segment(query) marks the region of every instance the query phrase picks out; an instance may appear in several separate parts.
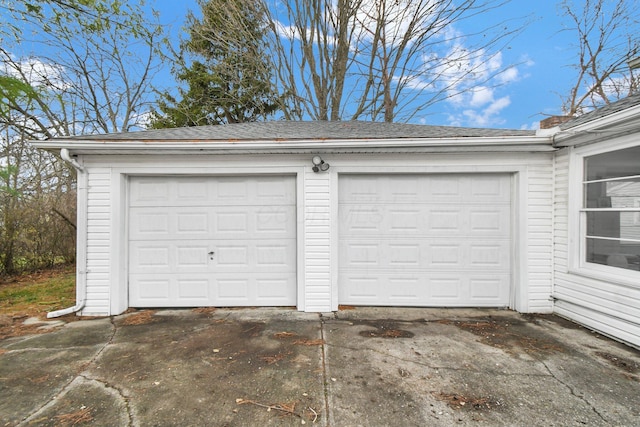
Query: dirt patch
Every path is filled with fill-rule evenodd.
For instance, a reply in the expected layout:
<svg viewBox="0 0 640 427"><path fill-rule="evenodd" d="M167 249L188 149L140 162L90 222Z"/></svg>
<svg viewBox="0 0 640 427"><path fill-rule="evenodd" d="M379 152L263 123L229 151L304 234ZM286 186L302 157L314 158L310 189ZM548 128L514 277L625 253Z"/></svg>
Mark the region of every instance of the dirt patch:
<svg viewBox="0 0 640 427"><path fill-rule="evenodd" d="M146 310L138 312L133 314L129 315L122 320L121 325L124 326L143 325L152 323L156 321L155 314L155 310Z"/></svg>
<svg viewBox="0 0 640 427"><path fill-rule="evenodd" d="M375 330L370 330L360 331L359 335L365 337L388 338L409 338L414 337L413 333L409 331L396 329L377 329Z"/></svg>
<svg viewBox="0 0 640 427"><path fill-rule="evenodd" d="M601 358L607 361L614 366L627 372L633 374L640 372L640 365L636 362L629 359L604 352L596 352L595 354Z"/></svg>
<svg viewBox="0 0 640 427"><path fill-rule="evenodd" d="M285 339L297 337L297 334L291 332L287 332L286 331L282 332L279 332L274 334L274 337L280 339Z"/></svg>
<svg viewBox="0 0 640 427"><path fill-rule="evenodd" d="M540 320L552 322L560 326L565 329L580 330L584 330L584 327L574 322L556 315L546 314L539 314L525 313L520 315L529 322L538 325Z"/></svg>
<svg viewBox="0 0 640 427"><path fill-rule="evenodd" d="M299 337L296 333L284 331L273 334L273 338L274 337L280 340L289 340L296 339L292 341L292 345L315 346L319 346L325 343L323 339L312 339L303 337Z"/></svg>
<svg viewBox="0 0 640 427"><path fill-rule="evenodd" d="M278 353L271 355L265 355L259 356L259 359L268 364L269 365L275 364L283 360L292 354L293 353L289 351L287 352L282 353Z"/></svg>
<svg viewBox="0 0 640 427"><path fill-rule="evenodd" d="M54 319L47 319L42 316L25 314L18 314L11 316L5 315L1 315L0 326L0 340L13 337L44 334L56 331L59 328L55 327L47 328L45 323L24 324L25 320L31 317L36 317L43 321L48 320L61 320L66 323L78 321L86 319L91 319L94 317L81 317L71 314Z"/></svg>
<svg viewBox="0 0 640 427"><path fill-rule="evenodd" d="M80 424L89 423L94 420L91 414L91 408L84 408L75 412L66 414L57 415L55 418L57 421L56 425L63 426L75 426Z"/></svg>
<svg viewBox="0 0 640 427"><path fill-rule="evenodd" d="M502 349L511 354L517 353L520 351L530 354L539 354L562 353L566 352L566 347L561 343L550 336L531 327L527 323L516 319L510 318L490 317L461 321L456 321L447 319L438 321L438 323L453 325L461 329L481 337L481 342L494 347Z"/></svg>
<svg viewBox="0 0 640 427"><path fill-rule="evenodd" d="M412 338L415 334L400 327L400 322L392 320L384 320L376 321L363 320L351 322L355 325L364 325L376 328L372 330L364 330L359 332L360 336L368 338Z"/></svg>
<svg viewBox="0 0 640 427"><path fill-rule="evenodd" d="M302 411L296 411L296 407L300 405L298 401L274 404L266 404L251 400L239 398L235 400L238 405L254 405L261 408L265 408L268 412L272 411L277 411L283 416L294 416L299 418L302 420L302 424L306 424L305 419L309 420L312 424L316 422L318 418L318 413L313 408L309 407Z"/></svg>
<svg viewBox="0 0 640 427"><path fill-rule="evenodd" d="M432 392L432 394L437 400L446 402L451 408L461 410L459 409L474 410L488 410L493 409L502 405L500 401L490 397L473 397L455 393L452 394L439 392Z"/></svg>

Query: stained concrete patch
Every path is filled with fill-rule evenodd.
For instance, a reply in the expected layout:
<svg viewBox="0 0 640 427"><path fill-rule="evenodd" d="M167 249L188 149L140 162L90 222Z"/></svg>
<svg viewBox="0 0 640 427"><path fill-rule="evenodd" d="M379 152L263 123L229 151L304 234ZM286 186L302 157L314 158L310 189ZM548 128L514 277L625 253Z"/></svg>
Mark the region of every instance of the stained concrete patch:
<svg viewBox="0 0 640 427"><path fill-rule="evenodd" d="M0 356L0 425L16 425L38 408L55 397L77 374L96 352L96 348L86 347L53 351L45 349L34 349L8 352Z"/></svg>
<svg viewBox="0 0 640 427"><path fill-rule="evenodd" d="M113 326L109 318L98 319L68 323L61 328L49 333L12 338L5 341L0 341L0 348L11 350L44 348L49 349L61 349L73 347L88 347L96 345L106 345L113 333Z"/></svg>
<svg viewBox="0 0 640 427"><path fill-rule="evenodd" d="M502 311L457 311L453 316L439 319L431 311L409 310L412 314L400 313L393 309L360 309L353 312L340 312L335 318L325 318L324 336L327 343L327 375L332 378L328 391L332 425L341 425L347 419L346 425L385 425L384 420L403 419L409 425L449 426L460 425L639 425L640 417L636 408L640 408L640 388L635 380L629 378L625 367L639 360L640 353L627 347L623 366L606 366L594 352L602 341L585 330L574 327L566 334L579 336L579 341L558 337L556 328L562 324L555 319L533 318ZM379 314L384 311L387 315L385 322L396 330L410 331L414 337L390 340L383 337L365 338L371 322L380 322ZM620 344L604 341L615 348Z"/></svg>
<svg viewBox="0 0 640 427"><path fill-rule="evenodd" d="M277 333L289 331L297 337L311 340L320 338L320 323L247 320L240 321L191 313L178 319L170 315L155 316L151 322L127 325L125 321L115 320L120 325L112 343L90 371L92 377L117 384L129 398L141 422L146 425L163 426L182 425L187 417L191 425L300 425L302 420L309 422L323 414L324 396L320 367L321 351L317 346L295 345L293 341L278 338Z"/></svg>
<svg viewBox="0 0 640 427"><path fill-rule="evenodd" d="M114 389L103 383L83 377L76 377L65 389L62 394L49 404L26 420L25 424L49 427L85 425L109 427L114 426L124 426L132 424L132 418L125 399L120 394L118 390Z"/></svg>
<svg viewBox="0 0 640 427"><path fill-rule="evenodd" d="M430 426L521 425L640 425L640 352L553 316L528 316L504 310L354 308L321 315L286 309L141 310L112 318L72 322L51 333L0 340L0 426L114 425L139 426L212 425L219 426L297 426L302 425L341 426L426 425Z"/></svg>

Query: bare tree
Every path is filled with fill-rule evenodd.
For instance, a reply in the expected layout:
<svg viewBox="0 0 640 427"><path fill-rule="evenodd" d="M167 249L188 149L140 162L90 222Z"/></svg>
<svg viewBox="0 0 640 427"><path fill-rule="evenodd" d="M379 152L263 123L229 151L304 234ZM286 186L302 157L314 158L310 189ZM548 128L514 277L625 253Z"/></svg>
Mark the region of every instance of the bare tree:
<svg viewBox="0 0 640 427"><path fill-rule="evenodd" d="M569 31L575 35L576 45L576 59L573 65L576 71L574 83L567 95L562 97L564 114L571 116L578 115L626 96L637 90L640 83L640 75L629 69L627 62L640 54L640 5L636 0L585 0L578 2L564 0L559 6L561 12L567 20L567 28L563 31Z"/></svg>
<svg viewBox="0 0 640 427"><path fill-rule="evenodd" d="M132 5L115 0L97 0L89 2L77 0L53 1L42 0L34 2L2 2L6 12L0 18L0 36L3 40L0 51L0 273L9 273L18 268L31 268L54 263L58 254L67 261L73 257L73 224L68 221L74 217L74 172L53 155L36 150L27 141L37 139L81 134L126 131L146 126L148 108L154 95L152 80L163 64L159 51L163 42L163 29L156 23L144 17L142 3Z"/></svg>
<svg viewBox="0 0 640 427"><path fill-rule="evenodd" d="M279 88L292 99L287 114L289 118L309 117L320 120L348 120L363 119L391 121L408 120L418 113L445 99L482 85L490 85L493 79L509 67L488 68L487 63L523 28L523 21L515 19L513 28L503 21L463 35L457 27L474 18L479 18L506 2L490 0L443 1L423 0L338 0L331 2L320 0L288 0L271 4L268 9L272 31L271 54Z"/></svg>
<svg viewBox="0 0 640 427"><path fill-rule="evenodd" d="M152 79L162 66L158 49L162 46L163 28L144 18L141 6L127 6L115 0L98 0L89 12L77 12L66 7L44 6L35 13L23 12L14 17L24 22L15 34L15 43L3 45L0 49L0 72L33 86L38 92L31 111L22 111L23 106L14 103L8 107L30 117L30 137L69 135L85 133L125 131L145 125L145 114L152 100ZM23 46L35 46L31 51L26 51Z"/></svg>

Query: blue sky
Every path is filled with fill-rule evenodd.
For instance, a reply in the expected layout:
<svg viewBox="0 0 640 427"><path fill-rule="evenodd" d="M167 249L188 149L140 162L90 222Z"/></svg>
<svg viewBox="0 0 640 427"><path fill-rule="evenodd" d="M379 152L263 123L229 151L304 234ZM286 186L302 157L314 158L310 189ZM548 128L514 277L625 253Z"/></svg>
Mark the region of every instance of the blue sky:
<svg viewBox="0 0 640 427"><path fill-rule="evenodd" d="M482 29L491 23L516 21L528 23L521 32L501 51L499 56L486 56L486 63L500 67L515 64L508 72L502 74L501 85L496 87L485 86L482 90L471 92L440 102L426 112L417 114L410 119L412 123L474 127L486 127L524 129L536 129L540 120L552 115L561 114L561 96L566 96L573 85L575 71L571 66L577 59L576 35L571 31L562 31L568 20L560 15L557 4L561 0L540 0L534 1L512 0L504 5L456 25L455 34L464 34ZM147 0L146 8L158 10L160 22L167 27L176 46L183 31L186 15L191 10L198 14L199 8L196 0ZM156 86L169 89L175 88L177 84L171 75L171 63L165 63ZM446 52L438 52L439 57L453 58ZM34 48L23 44L23 54ZM469 81L468 75L457 72ZM279 0L269 0L275 3Z"/></svg>
<svg viewBox="0 0 640 427"><path fill-rule="evenodd" d="M536 128L539 121L549 115L560 114L561 99L560 95L568 92L572 84L573 71L569 65L575 57L575 49L571 32L562 31L563 25L554 0L525 1L513 0L508 4L490 12L483 20L495 20L527 17L529 24L522 33L518 35L502 53L502 64L517 64L515 72L511 73L502 86L482 94L477 94L473 102L466 101L461 103L445 102L429 114L412 119L413 122L429 124L511 128ZM157 0L149 4L160 12L160 21L172 26L174 36L178 34L188 10L198 11L197 3L193 0Z"/></svg>

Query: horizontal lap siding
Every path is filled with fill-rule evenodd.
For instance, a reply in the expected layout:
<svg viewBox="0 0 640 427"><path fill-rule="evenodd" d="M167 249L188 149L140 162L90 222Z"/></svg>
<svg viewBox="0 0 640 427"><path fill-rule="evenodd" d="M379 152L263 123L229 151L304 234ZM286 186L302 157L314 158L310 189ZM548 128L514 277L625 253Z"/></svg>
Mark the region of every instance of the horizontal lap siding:
<svg viewBox="0 0 640 427"><path fill-rule="evenodd" d="M83 315L110 315L110 291L111 275L110 268L111 244L110 239L112 226L110 217L111 203L111 173L109 168L88 168L88 179L87 198L88 202L87 223L87 272L86 276L87 288L87 302L82 312Z"/></svg>
<svg viewBox="0 0 640 427"><path fill-rule="evenodd" d="M309 167L304 174L304 265L305 271L304 275L305 287L305 311L312 312L326 312L331 311L331 270L330 265L331 255L330 242L331 216L330 193L330 173L314 173Z"/></svg>
<svg viewBox="0 0 640 427"><path fill-rule="evenodd" d="M575 248L569 246L569 174L569 156L566 149L556 155L556 178L554 212L554 274L555 282L554 291L555 303L554 312L610 336L639 347L640 343L640 289L583 276L569 271L569 252Z"/></svg>
<svg viewBox="0 0 640 427"><path fill-rule="evenodd" d="M552 232L553 198L553 165L549 156L545 156L544 161L539 164L532 164L528 169L528 181L527 185L528 199L527 249L528 283L523 284L528 287L528 312L535 312L550 313L553 309L553 303L550 297L552 290L552 264L553 260L552 249L553 236Z"/></svg>
<svg viewBox="0 0 640 427"><path fill-rule="evenodd" d="M336 284L332 284L332 261L338 264L340 260L332 260L333 252L331 246L334 231L332 203L337 203L337 198L332 198L331 191L338 189L334 182L338 177L336 171L355 172L385 168L391 173L404 171L408 168L424 170L424 173L472 173L479 167L491 169L492 173L510 173L517 170L526 171L527 182L513 190L523 189L527 194L514 194L513 206L526 228L514 229L513 238L516 243L526 235L527 243L520 255L526 268L526 274L519 276L526 282L519 285L525 288L527 301L524 310L535 312L549 312L553 308L549 297L552 291L552 219L553 171L551 154L499 153L454 154L402 155L384 154L327 156L332 168L328 172L311 172L308 156L261 158L259 164L279 169L304 167L305 172L300 175L298 185L302 185L302 217L298 229L303 247L298 249L304 291L303 302L305 311L331 311ZM119 195L112 195L111 166L124 169L129 167L159 172L167 168L178 167L198 173L216 166L215 172L234 169L246 173L248 167L258 164L254 158L226 157L221 160L215 156L199 158L183 157L155 159L141 156L124 157L110 156L88 168L87 267L87 293L89 300L82 314L109 315L111 299L116 293L110 291L110 286L117 278L111 269L116 267L110 257L116 253L112 250L113 225L111 200ZM523 197L527 200L525 204L517 203ZM562 253L557 247L556 254Z"/></svg>

